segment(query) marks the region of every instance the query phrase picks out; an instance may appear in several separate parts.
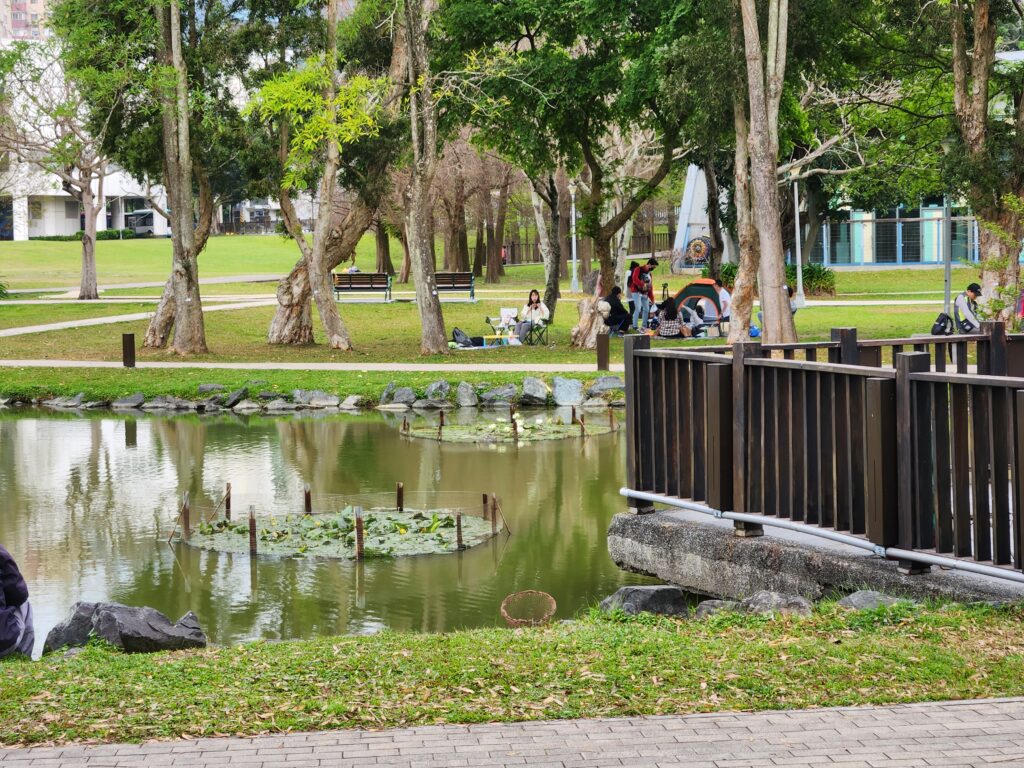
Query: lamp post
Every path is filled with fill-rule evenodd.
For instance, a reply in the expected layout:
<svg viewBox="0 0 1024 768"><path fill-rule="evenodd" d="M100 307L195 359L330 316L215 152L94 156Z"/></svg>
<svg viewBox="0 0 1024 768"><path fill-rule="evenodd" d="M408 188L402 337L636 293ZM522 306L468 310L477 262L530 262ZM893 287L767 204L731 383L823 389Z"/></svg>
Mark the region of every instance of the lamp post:
<svg viewBox="0 0 1024 768"><path fill-rule="evenodd" d="M803 284L802 265L802 233L800 220L798 180L794 174L793 183L794 215L795 219L795 262L797 281L796 294L794 298L794 303L797 308L803 308L806 304Z"/></svg>
<svg viewBox="0 0 1024 768"><path fill-rule="evenodd" d="M575 203L576 185L574 181L570 181L568 186L571 199L571 254L572 258L571 279L570 291L577 294L579 290L578 273L577 250L576 225L576 212Z"/></svg>

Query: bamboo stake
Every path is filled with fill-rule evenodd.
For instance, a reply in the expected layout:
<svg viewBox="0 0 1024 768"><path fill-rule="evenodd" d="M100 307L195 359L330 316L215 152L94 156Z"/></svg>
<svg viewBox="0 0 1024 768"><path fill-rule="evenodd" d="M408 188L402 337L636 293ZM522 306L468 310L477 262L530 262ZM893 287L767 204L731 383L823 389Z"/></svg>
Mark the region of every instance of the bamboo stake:
<svg viewBox="0 0 1024 768"><path fill-rule="evenodd" d="M250 557L254 557L257 553L256 521L255 514L255 506L250 504L248 521L249 527L249 549Z"/></svg>
<svg viewBox="0 0 1024 768"><path fill-rule="evenodd" d="M361 506L354 507L355 521L356 545L356 560L361 561L364 557L364 531L363 510Z"/></svg>
<svg viewBox="0 0 1024 768"><path fill-rule="evenodd" d="M461 551L464 547L463 541L462 518L461 512L456 512L456 529L457 549Z"/></svg>
<svg viewBox="0 0 1024 768"><path fill-rule="evenodd" d="M225 502L224 500L225 508L225 519L229 521L231 520L231 497L232 489L231 484L229 481L226 485Z"/></svg>

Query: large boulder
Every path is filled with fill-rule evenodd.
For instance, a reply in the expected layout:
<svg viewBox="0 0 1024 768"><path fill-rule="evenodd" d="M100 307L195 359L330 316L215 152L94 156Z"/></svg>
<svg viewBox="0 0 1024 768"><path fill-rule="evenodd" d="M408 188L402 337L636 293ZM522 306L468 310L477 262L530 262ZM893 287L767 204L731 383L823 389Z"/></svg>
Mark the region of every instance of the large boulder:
<svg viewBox="0 0 1024 768"><path fill-rule="evenodd" d="M860 590L844 597L836 603L841 607L853 610L874 610L884 606L889 607L901 602L901 600L876 591L868 590Z"/></svg>
<svg viewBox="0 0 1024 768"><path fill-rule="evenodd" d="M742 609L740 602L729 600L710 599L699 603L694 613L694 618L698 620L723 612L740 612Z"/></svg>
<svg viewBox="0 0 1024 768"><path fill-rule="evenodd" d="M47 407L61 409L73 409L81 407L84 399L84 393L79 393L73 397L59 397L46 400L42 403Z"/></svg>
<svg viewBox="0 0 1024 768"><path fill-rule="evenodd" d="M243 387L234 391L227 395L223 403L224 407L228 409L232 409L247 398L249 393L247 387Z"/></svg>
<svg viewBox="0 0 1024 768"><path fill-rule="evenodd" d="M174 624L163 614L149 607L131 607L116 603L95 603L79 602L74 605L68 618L53 628L45 641L44 652L51 652L67 646L84 646L93 634L127 653L143 653L206 647L207 640L195 615L191 611Z"/></svg>
<svg viewBox="0 0 1024 768"><path fill-rule="evenodd" d="M138 409L145 403L145 396L140 391L126 397L115 400L112 404L112 408L117 410Z"/></svg>
<svg viewBox="0 0 1024 768"><path fill-rule="evenodd" d="M365 398L360 395L349 395L341 403L339 407L344 410L357 410L364 404Z"/></svg>
<svg viewBox="0 0 1024 768"><path fill-rule="evenodd" d="M538 378L529 376L524 378L523 383L523 390L520 402L523 405L532 405L541 406L546 405L548 396L548 389L545 383Z"/></svg>
<svg viewBox="0 0 1024 768"><path fill-rule="evenodd" d="M481 395L481 399L485 404L490 405L496 403L512 403L516 398L518 390L515 384L507 383L488 390Z"/></svg>
<svg viewBox="0 0 1024 768"><path fill-rule="evenodd" d="M388 384L383 391L379 399L379 405L382 406L391 405L394 393L397 388L397 383L393 381L388 383Z"/></svg>
<svg viewBox="0 0 1024 768"><path fill-rule="evenodd" d="M762 590L741 601L742 611L753 614L776 614L793 615L807 617L812 614L813 606L807 599L797 595L789 595L770 591Z"/></svg>
<svg viewBox="0 0 1024 768"><path fill-rule="evenodd" d="M569 379L557 376L553 380L553 398L556 405L561 406L570 406L581 405L583 401L583 386L581 381L574 379Z"/></svg>
<svg viewBox="0 0 1024 768"><path fill-rule="evenodd" d="M400 387L395 390L390 404L411 406L416 402L417 398L413 389L409 387Z"/></svg>
<svg viewBox="0 0 1024 768"><path fill-rule="evenodd" d="M265 407L268 413L286 413L293 412L299 409L299 405L288 401L282 398L277 398L267 403Z"/></svg>
<svg viewBox="0 0 1024 768"><path fill-rule="evenodd" d="M262 405L254 400L245 399L235 405L231 410L236 413L245 414L249 414L259 412L262 410Z"/></svg>
<svg viewBox="0 0 1024 768"><path fill-rule="evenodd" d="M446 410L453 407L447 400L443 400L422 398L415 401L412 407L419 410Z"/></svg>
<svg viewBox="0 0 1024 768"><path fill-rule="evenodd" d="M603 600L600 605L601 610L608 611L617 608L630 615L646 612L664 615L684 617L688 615L689 607L684 594L678 587L667 585L657 585L653 586L629 586L620 588L617 592Z"/></svg>
<svg viewBox="0 0 1024 768"><path fill-rule="evenodd" d="M429 384L425 391L425 398L429 400L440 401L446 400L450 392L450 383L444 380L440 380Z"/></svg>
<svg viewBox="0 0 1024 768"><path fill-rule="evenodd" d="M587 393L590 397L595 397L610 392L624 390L625 385L622 379L617 376L602 376L595 380L588 388Z"/></svg>
<svg viewBox="0 0 1024 768"><path fill-rule="evenodd" d="M317 409L330 408L335 408L339 406L341 401L339 397L319 390L314 390L310 396L307 405L311 408Z"/></svg>
<svg viewBox="0 0 1024 768"><path fill-rule="evenodd" d="M460 382L456 390L456 402L461 407L473 407L478 404L479 398L473 386L467 382Z"/></svg>

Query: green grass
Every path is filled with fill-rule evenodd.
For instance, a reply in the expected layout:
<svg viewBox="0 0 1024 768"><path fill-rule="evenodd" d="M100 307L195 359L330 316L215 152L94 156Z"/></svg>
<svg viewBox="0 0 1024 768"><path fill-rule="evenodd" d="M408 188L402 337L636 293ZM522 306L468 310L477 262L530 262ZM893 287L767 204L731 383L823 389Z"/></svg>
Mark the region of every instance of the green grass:
<svg viewBox="0 0 1024 768"><path fill-rule="evenodd" d="M152 303L128 303L108 304L83 302L78 303L47 305L16 305L0 306L0 329L5 329L51 323L143 312L153 312L157 306Z"/></svg>
<svg viewBox="0 0 1024 768"><path fill-rule="evenodd" d="M836 271L837 298L843 298L847 294L889 294L895 296L925 292L930 292L941 295L944 289L944 271L940 268L890 268L881 270L849 269ZM952 273L952 291L954 296L965 289L966 285L978 278L978 267L956 267ZM928 298L910 295L906 298Z"/></svg>
<svg viewBox="0 0 1024 768"><path fill-rule="evenodd" d="M0 699L0 743L10 745L83 741L121 741L355 727L377 728L440 723L462 723L851 705L1024 695L1024 638L1021 609L964 608L927 609L902 606L870 612L848 614L833 606L820 607L809 620L723 615L701 622L613 615L533 630L485 629L438 634L403 634L387 631L371 637L341 637L153 655L123 655L93 646L77 657L1 663L5 694Z"/></svg>

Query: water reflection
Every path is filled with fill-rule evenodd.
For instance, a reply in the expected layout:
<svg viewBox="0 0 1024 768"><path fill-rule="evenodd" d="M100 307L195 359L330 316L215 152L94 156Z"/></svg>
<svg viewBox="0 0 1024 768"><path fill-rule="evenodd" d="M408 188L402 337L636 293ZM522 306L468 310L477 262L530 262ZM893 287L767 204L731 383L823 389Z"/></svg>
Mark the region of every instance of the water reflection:
<svg viewBox="0 0 1024 768"><path fill-rule="evenodd" d="M283 418L239 417L81 415L7 411L0 414L0 539L18 556L33 594L39 640L76 600L109 600L154 606L174 618L193 609L214 643L227 644L253 638L285 639L324 634L373 632L382 627L429 632L499 623L499 601L511 591L535 587L553 593L562 618L622 585L639 579L619 572L606 554L605 533L610 517L622 507L616 491L623 483L624 443L617 434L515 447L444 444L401 437L396 420L377 415L304 415ZM407 494L467 491L499 494L512 534L459 554L354 563L263 558L208 552L166 543L183 493L189 492L194 510L213 509L222 499L225 483L232 482L235 516L254 504L262 511L300 511L306 482L315 495L393 492L396 481L404 482Z"/></svg>

